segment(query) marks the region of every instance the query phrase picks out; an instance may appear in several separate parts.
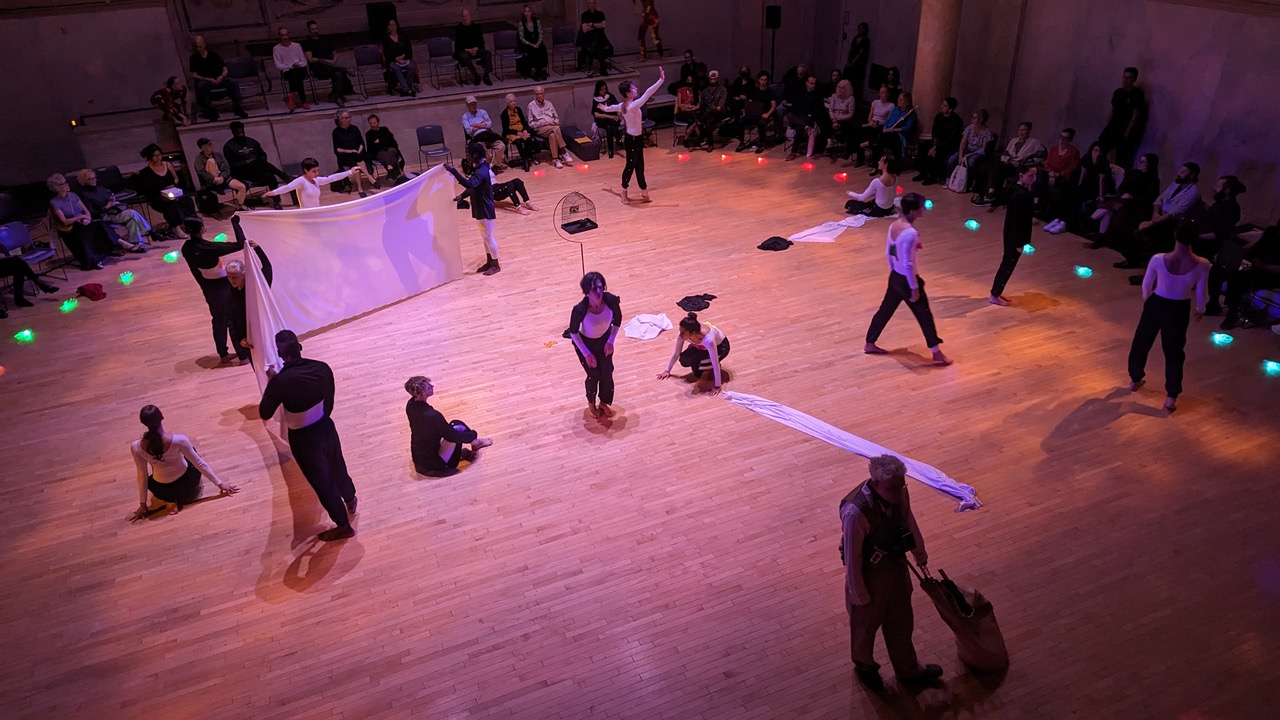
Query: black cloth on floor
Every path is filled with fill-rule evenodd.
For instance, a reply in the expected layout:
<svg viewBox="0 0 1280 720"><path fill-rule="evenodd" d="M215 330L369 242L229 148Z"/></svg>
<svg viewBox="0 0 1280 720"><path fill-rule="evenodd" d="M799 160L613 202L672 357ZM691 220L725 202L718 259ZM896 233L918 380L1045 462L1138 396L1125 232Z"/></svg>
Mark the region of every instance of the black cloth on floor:
<svg viewBox="0 0 1280 720"><path fill-rule="evenodd" d="M689 312L696 312L704 310L708 308L711 300L715 300L717 296L709 294L700 294L702 295L687 296L677 303L679 307Z"/></svg>
<svg viewBox="0 0 1280 720"><path fill-rule="evenodd" d="M788 240L778 236L773 236L768 239L756 247L759 249L769 251L780 251L789 248L793 243Z"/></svg>

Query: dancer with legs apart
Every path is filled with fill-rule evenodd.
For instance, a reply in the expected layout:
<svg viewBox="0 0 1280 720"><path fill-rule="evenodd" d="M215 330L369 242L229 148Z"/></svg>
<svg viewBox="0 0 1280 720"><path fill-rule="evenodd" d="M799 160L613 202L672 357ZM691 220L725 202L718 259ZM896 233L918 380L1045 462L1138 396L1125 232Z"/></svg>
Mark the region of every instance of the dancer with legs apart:
<svg viewBox="0 0 1280 720"><path fill-rule="evenodd" d="M1016 181L1010 193L1003 229L1003 256L990 291L989 302L994 305L1009 306L1012 302L1003 296L1004 290L1016 266L1025 246L1031 239L1034 205L1034 200L1031 189L1035 182L1038 170L1035 164L1026 164L1019 169Z"/></svg>
<svg viewBox="0 0 1280 720"><path fill-rule="evenodd" d="M200 477L205 476L218 487L222 495L236 494L238 487L221 481L204 459L200 456L187 436L167 432L162 425L163 415L155 405L147 405L141 409L139 420L148 429L140 439L131 443L131 451L137 471L139 507L131 517L131 521L141 520L149 515L149 494L166 504L170 514L177 514L185 506L193 503L200 498Z"/></svg>
<svg viewBox="0 0 1280 720"><path fill-rule="evenodd" d="M1142 285L1144 306L1132 343L1128 360L1130 391L1136 391L1144 382L1146 360L1158 334L1165 358L1167 396L1163 407L1170 412L1176 411L1176 399L1181 394L1187 330L1192 316L1198 321L1203 317L1207 296L1207 280L1210 268L1209 261L1192 253L1191 246L1198 239L1199 231L1194 222L1184 221L1175 231L1176 244L1173 251L1156 255L1149 261Z"/></svg>
<svg viewBox="0 0 1280 720"><path fill-rule="evenodd" d="M477 432L458 419L446 422L443 415L426 401L434 395L434 387L430 378L423 376L413 376L407 380L404 387L411 397L406 406L406 411L411 431L411 455L415 468L420 474L431 475L446 473L456 470L461 460L473 461L478 450L492 445L492 439L479 437Z"/></svg>
<svg viewBox="0 0 1280 720"><path fill-rule="evenodd" d="M890 271L887 288L882 303L873 317L867 333L864 354L888 354L875 343L900 304L905 301L919 324L933 356L934 365L949 366L953 361L943 354L940 347L942 341L937 334L934 320L928 304L924 280L918 276L918 253L922 246L914 224L924 213L924 197L917 193L909 193L902 198L900 217L892 223L887 234L885 255Z"/></svg>
<svg viewBox="0 0 1280 720"><path fill-rule="evenodd" d="M580 283L585 298L573 307L569 327L570 337L580 362L586 373L585 389L590 410L594 417L612 417L615 413L611 407L614 401L613 358L614 344L621 325L622 315L618 296L606 292L607 284L601 273L593 271L585 274ZM596 404L598 394L600 405Z"/></svg>
<svg viewBox="0 0 1280 720"><path fill-rule="evenodd" d="M486 158L485 147L481 142L471 142L468 146L468 155L474 169L469 177L463 175L450 163L445 163L445 167L464 188L464 192L470 196L470 209L480 231L486 250L487 262L476 270L486 276L494 275L501 270L498 255L498 245L494 232L494 222L496 218L494 203L493 176Z"/></svg>
<svg viewBox="0 0 1280 720"><path fill-rule="evenodd" d="M722 381L721 362L729 354L730 346L729 340L720 329L708 323L703 323L698 320L696 313L690 312L680 322L680 330L673 353L665 371L657 376L659 380L668 379L677 359L683 367L690 368L697 378L694 392L708 392L714 396L720 392ZM690 346L685 348L686 342Z"/></svg>
<svg viewBox="0 0 1280 720"><path fill-rule="evenodd" d="M658 80L638 97L635 83L629 80L622 82L619 88L623 100L615 105L602 105L597 108L606 113L620 112L625 125L624 146L626 158L621 181L622 186L621 199L623 204L629 204L628 189L633 172L641 191L641 199L646 202L650 202L645 175L643 151L644 150L642 107L662 84L665 79L665 71L660 67Z"/></svg>
<svg viewBox="0 0 1280 720"><path fill-rule="evenodd" d="M291 451L302 473L315 492L335 526L318 534L318 539L328 542L352 537L355 533L350 521L350 515L356 513L357 499L353 481L348 472L337 431L331 417L334 404L335 384L332 370L326 363L301 357L302 346L293 331L283 330L275 335L276 348L284 366L277 372L268 368L269 379L259 406L261 420L269 420L282 406Z"/></svg>

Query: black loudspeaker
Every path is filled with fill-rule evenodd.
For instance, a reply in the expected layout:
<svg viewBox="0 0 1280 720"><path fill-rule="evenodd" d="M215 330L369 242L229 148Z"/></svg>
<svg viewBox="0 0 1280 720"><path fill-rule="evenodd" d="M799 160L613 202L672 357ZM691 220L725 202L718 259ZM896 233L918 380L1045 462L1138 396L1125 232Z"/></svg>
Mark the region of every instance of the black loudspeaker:
<svg viewBox="0 0 1280 720"><path fill-rule="evenodd" d="M393 2L373 2L365 5L371 36L376 39L381 39L385 37L388 23L392 20L398 20L396 6Z"/></svg>
<svg viewBox="0 0 1280 720"><path fill-rule="evenodd" d="M781 28L782 20L782 6L778 5L767 5L765 8L765 28L771 30L776 30Z"/></svg>

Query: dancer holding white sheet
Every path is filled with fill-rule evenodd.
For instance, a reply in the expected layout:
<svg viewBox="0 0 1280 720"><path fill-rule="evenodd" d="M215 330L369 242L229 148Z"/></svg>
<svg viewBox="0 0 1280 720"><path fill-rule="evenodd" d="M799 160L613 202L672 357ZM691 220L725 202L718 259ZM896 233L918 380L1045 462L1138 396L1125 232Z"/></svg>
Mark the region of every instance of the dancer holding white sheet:
<svg viewBox="0 0 1280 720"><path fill-rule="evenodd" d="M327 176L319 176L319 162L311 156L303 160L301 164L303 173L292 181L273 190L268 191L263 195L272 197L286 194L296 190L300 209L320 207L321 186L337 182L364 171L359 166Z"/></svg>
<svg viewBox="0 0 1280 720"><path fill-rule="evenodd" d="M447 162L444 166L464 188L464 194L470 197L470 209L479 229L486 248L487 262L476 270L486 276L494 275L501 270L498 255L498 246L494 232L496 213L494 202L493 176L487 161L485 146L479 142L472 142L468 145L467 152L474 169L469 177L461 174L452 164Z"/></svg>

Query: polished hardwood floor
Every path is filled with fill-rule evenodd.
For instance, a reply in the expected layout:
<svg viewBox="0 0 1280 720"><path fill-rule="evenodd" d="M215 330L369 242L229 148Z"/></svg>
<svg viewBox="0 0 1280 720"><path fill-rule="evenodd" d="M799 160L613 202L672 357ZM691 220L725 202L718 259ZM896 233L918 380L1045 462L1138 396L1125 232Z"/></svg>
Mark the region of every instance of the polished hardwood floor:
<svg viewBox="0 0 1280 720"><path fill-rule="evenodd" d="M1003 219L935 186L935 207L922 221L922 268L952 368L931 368L917 325L903 308L881 339L890 356L862 355L864 329L884 290L883 219L835 241L763 253L759 242L840 217L845 189L864 187L865 173L819 161L811 172L779 155L696 154L684 161L662 146L647 152L653 203L625 208L616 197L622 158L525 177L541 212L498 218L504 270L493 278L475 275L304 338L305 355L327 361L337 374L336 421L361 500L355 539L327 545L313 539L329 523L296 467L256 416L257 388L248 368L216 366L204 304L185 266L151 252L60 283L64 291L0 322L3 501L3 716L27 718L1116 718L1271 718L1280 663L1279 380L1261 372L1264 358L1280 359L1275 334L1240 330L1227 348L1210 343L1216 320L1192 326L1184 394L1175 415L1161 411L1163 358L1156 348L1146 389L1129 394L1124 363L1141 303L1108 251L1090 251L1074 236L1041 234L1011 280L1008 309L986 304ZM555 201L573 189L595 201L601 229L582 236L588 268L603 271L628 315L664 312L678 321L683 295L717 294L705 315L733 340L728 388L768 397L930 464L979 489L983 508L958 514L955 501L912 481L913 500L934 566L993 600L1013 661L998 680L966 673L949 633L922 592L913 594L919 655L946 668L942 687L869 696L852 678L838 545L837 501L866 475L866 461L673 380L658 382L674 337L617 343L618 418L604 424L586 416L580 367L561 332L579 295L579 249L555 234ZM136 483L127 444L141 432L137 411L153 402L239 493L131 525ZM477 462L450 479L419 478L409 465L402 382L415 373L435 379L438 407L496 440ZM82 282L103 282L109 297L60 314L57 303ZM458 215L468 269L482 261L481 243L464 212ZM20 346L10 336L29 326L36 341Z"/></svg>

